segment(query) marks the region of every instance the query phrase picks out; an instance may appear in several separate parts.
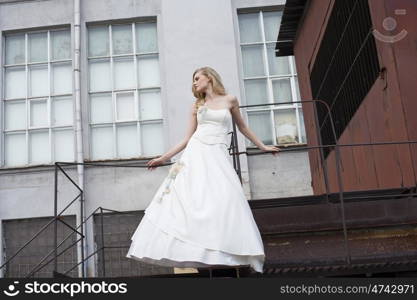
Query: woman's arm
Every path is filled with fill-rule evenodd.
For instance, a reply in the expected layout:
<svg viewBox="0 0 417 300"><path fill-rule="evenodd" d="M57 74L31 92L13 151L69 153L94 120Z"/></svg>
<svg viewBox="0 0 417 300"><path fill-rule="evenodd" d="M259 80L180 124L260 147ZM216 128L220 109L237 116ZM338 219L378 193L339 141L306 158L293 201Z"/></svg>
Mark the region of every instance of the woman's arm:
<svg viewBox="0 0 417 300"><path fill-rule="evenodd" d="M196 111L195 105L194 103L191 109L189 122L185 137L175 146L161 156L163 159L167 160L169 159L184 149L192 135L195 131L197 126Z"/></svg>
<svg viewBox="0 0 417 300"><path fill-rule="evenodd" d="M185 137L176 145L169 150L160 157L158 158L153 159L147 163L148 167L148 169L153 169L157 166L162 164L184 149L192 135L195 131L197 126L197 110L195 104L193 103L190 114L190 117L188 126Z"/></svg>
<svg viewBox="0 0 417 300"><path fill-rule="evenodd" d="M239 103L236 97L232 96L231 102L232 104L231 112L234 120L240 132L246 137L261 150L264 151L270 151L275 152L272 154L276 154L280 149L278 147L274 146L266 146L245 123L241 115L239 107Z"/></svg>

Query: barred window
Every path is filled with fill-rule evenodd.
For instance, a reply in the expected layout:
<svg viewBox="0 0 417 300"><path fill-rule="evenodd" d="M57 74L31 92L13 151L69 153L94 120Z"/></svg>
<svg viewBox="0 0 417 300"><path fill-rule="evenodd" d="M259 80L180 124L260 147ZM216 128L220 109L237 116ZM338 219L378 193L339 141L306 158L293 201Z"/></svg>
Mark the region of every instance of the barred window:
<svg viewBox="0 0 417 300"><path fill-rule="evenodd" d="M90 147L91 158L96 160L101 159L111 159L158 155L163 152L161 96L158 47L157 42L157 28L155 22L101 25L88 26L89 99Z"/></svg>
<svg viewBox="0 0 417 300"><path fill-rule="evenodd" d="M49 164L55 161L74 161L74 145L72 79L71 39L69 27L55 30L45 30L5 35L3 98L2 96L4 126L3 130L4 148L2 159L2 165L8 167L42 164Z"/></svg>
<svg viewBox="0 0 417 300"><path fill-rule="evenodd" d="M325 101L331 109L331 119L328 111L322 106L317 106L317 113L319 122L321 142L325 145L336 143L330 120L334 121L336 139L340 138L352 118L378 77L380 68L379 64L375 39L372 33L372 21L368 1L347 1L337 0L334 6L310 76L313 98ZM328 156L330 152L329 148L324 148L324 156Z"/></svg>
<svg viewBox="0 0 417 300"><path fill-rule="evenodd" d="M241 52L242 56L243 77L246 105L254 105L270 103L279 103L275 105L254 107L247 108L248 122L249 126L265 144L285 144L306 143L306 138L302 111L300 103L278 104L283 103L300 101L296 71L293 57L275 57L275 45L278 34L282 11L261 10L256 12L243 12L238 14ZM251 142L247 141L249 146L254 146Z"/></svg>

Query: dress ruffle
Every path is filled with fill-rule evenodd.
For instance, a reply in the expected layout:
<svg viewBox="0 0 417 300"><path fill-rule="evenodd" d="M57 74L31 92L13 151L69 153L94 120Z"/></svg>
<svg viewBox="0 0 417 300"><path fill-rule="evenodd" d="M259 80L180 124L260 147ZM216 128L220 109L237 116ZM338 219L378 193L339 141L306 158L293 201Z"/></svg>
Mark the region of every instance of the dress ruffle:
<svg viewBox="0 0 417 300"><path fill-rule="evenodd" d="M145 215L132 237L132 244L126 257L147 263L168 267L193 268L200 268L218 266L251 266L257 272L263 272L264 255L255 256L243 255L237 255L217 250L209 249L179 239L160 229L148 219ZM140 241L134 238L140 236Z"/></svg>

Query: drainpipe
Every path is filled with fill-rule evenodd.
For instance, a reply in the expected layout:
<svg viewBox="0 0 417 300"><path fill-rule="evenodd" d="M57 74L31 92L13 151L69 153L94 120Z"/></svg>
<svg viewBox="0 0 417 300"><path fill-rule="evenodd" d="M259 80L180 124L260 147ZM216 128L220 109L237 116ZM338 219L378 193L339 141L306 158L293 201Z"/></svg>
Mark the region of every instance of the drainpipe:
<svg viewBox="0 0 417 300"><path fill-rule="evenodd" d="M74 0L74 12L73 10L74 18L74 67L73 72L75 96L75 115L76 123L75 121L76 143L76 159L77 163L84 163L84 158L82 136L82 126L81 103L80 80L81 82L80 63L80 45L81 41L80 28L80 0ZM79 202L78 209L78 213L76 213L76 223L78 227L81 224L85 215L85 210L84 175L84 165L77 165L78 184L83 192L83 194ZM77 252L78 262L81 262L85 258L87 251L87 247L86 238L81 240L81 242L77 243ZM79 277L85 277L86 273L86 266L83 262L78 269ZM84 225L80 229L81 233L85 235L86 229ZM81 238L78 235L77 238Z"/></svg>

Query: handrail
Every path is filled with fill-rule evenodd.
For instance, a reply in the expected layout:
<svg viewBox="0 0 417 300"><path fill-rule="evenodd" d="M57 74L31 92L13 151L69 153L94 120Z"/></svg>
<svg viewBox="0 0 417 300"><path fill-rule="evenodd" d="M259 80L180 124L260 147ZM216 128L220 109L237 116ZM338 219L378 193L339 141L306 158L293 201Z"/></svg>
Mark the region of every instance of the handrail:
<svg viewBox="0 0 417 300"><path fill-rule="evenodd" d="M340 152L340 147L357 146L401 144L406 144L417 143L416 141L387 142L373 143L345 144L339 144L332 115L330 106L323 100L315 99L317 100L307 100L286 102L245 105L239 106L239 108L245 108L269 106L290 105L301 103L311 103L316 107L317 103L324 105L327 111L335 144L331 145L322 145L299 148L295 149L283 150L280 151L299 151L303 149L311 149L316 148L320 149L321 165L323 171L326 194L326 198L328 202L330 192L328 182L328 178L327 161L324 157L323 150L325 148L333 148L335 151L335 159L337 182L339 189L339 197L341 209L342 223L346 256L345 256L347 264L351 264L351 256L348 242L346 221L344 203L344 194L343 179L341 175L340 164L341 157ZM234 120L232 118L232 122L234 130L231 146L233 148L232 155L235 156L233 160L235 168L237 167L237 173L241 182L242 182L239 157L242 152L239 152L235 128L236 128ZM321 143L320 132L316 132L318 137L319 144ZM316 131L318 131L318 124L315 125ZM264 154L262 153L258 153L254 155ZM270 153L270 151L264 153ZM239 162L235 164L235 161Z"/></svg>
<svg viewBox="0 0 417 300"><path fill-rule="evenodd" d="M13 259L36 238L54 222L55 228L55 241L54 248L28 273L27 277L30 277L50 263L54 260L54 272L57 272L57 258L79 242L84 243L83 225L100 209L101 225L101 231L103 246L98 249L84 258L84 252L80 262L65 272L65 275L81 264L82 266L82 276L85 277L84 270L84 263L99 251L102 251L103 274L105 275L104 252L105 248L116 248L114 247L104 246L103 215L103 211L125 214L129 214L129 212L124 212L98 207L86 218L82 218L82 222L77 227L73 227L59 218L77 200L81 198L81 205L83 205L83 196L84 192L67 173L63 168L64 166L79 165L102 167L141 168L148 168L146 164L141 165L136 163L132 164L114 164L91 162L78 163L76 162L55 162L55 181L54 198L55 214L53 218L46 224L27 242L21 247L4 263L0 267L0 269L7 265ZM350 252L348 244L344 204L344 194L343 183L340 171L340 147L374 146L385 145L416 144L417 141L399 141L368 143L342 144L338 143L331 114L329 115L336 144L301 147L286 149L281 148L281 152L304 151L306 150L319 149L322 155L323 148L331 148L335 149L335 160L337 177L339 189L339 200L341 205L341 209L346 257L346 261L349 265L351 262ZM80 193L63 209L58 213L57 209L58 197L58 170L62 172L67 179L77 188ZM228 149L233 158L233 164L238 175L241 181L240 161L239 156L243 154L248 155L248 151L239 152L236 125L232 119L233 128L230 147ZM59 221L74 231L58 244L57 239L57 222ZM309 101L303 101L240 106L240 108L257 107L261 106L280 105L300 103L321 103L329 110L328 104L320 100L313 100ZM81 237L58 254L58 248L75 233ZM322 160L323 173L325 177L326 193L327 201L330 194L327 179L327 160ZM268 152L252 153L250 155L262 155L272 153ZM44 264L42 264L53 252L54 256ZM159 166L168 166L175 162L170 162ZM119 246L120 249L126 246Z"/></svg>

